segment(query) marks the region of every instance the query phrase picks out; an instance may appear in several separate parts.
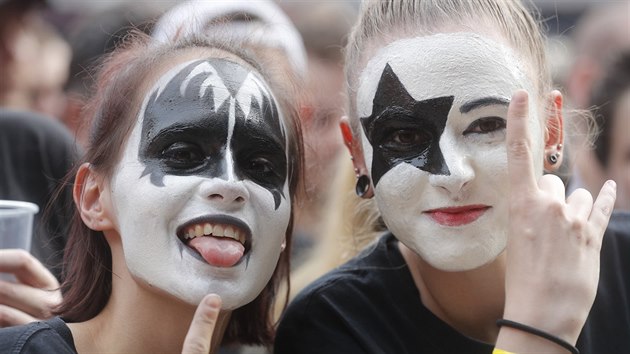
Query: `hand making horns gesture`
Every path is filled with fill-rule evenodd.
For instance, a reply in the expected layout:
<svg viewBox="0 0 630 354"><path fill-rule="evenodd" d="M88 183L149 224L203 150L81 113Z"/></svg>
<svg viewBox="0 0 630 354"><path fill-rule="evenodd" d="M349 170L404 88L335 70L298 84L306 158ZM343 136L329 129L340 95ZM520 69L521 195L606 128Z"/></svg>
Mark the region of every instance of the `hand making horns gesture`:
<svg viewBox="0 0 630 354"><path fill-rule="evenodd" d="M565 186L557 176L548 174L537 179L531 147L532 141L528 123L528 96L526 91L518 91L513 96L508 110L507 133L507 153L510 190L509 235L507 247L506 298L504 318L534 327L563 339L572 344L576 342L595 298L599 277L600 253L603 235L608 223L616 197L616 183L607 180L594 203L589 191L578 189L565 199ZM509 327L502 328L495 347L516 352L537 352L563 349L554 343Z"/></svg>

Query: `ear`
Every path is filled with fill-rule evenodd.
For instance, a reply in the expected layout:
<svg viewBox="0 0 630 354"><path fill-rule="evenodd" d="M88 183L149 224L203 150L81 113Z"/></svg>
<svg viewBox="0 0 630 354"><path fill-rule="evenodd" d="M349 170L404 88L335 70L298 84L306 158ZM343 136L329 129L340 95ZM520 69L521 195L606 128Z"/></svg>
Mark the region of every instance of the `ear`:
<svg viewBox="0 0 630 354"><path fill-rule="evenodd" d="M354 168L355 174L357 178L365 176L363 179L368 178L368 182L369 186L364 187L364 192L359 193L359 185L357 185L357 194L363 198L369 198L373 197L373 187L369 178L369 172L366 165L360 139L355 139L351 129L349 120L347 116L343 116L340 121L340 127L344 143L350 153Z"/></svg>
<svg viewBox="0 0 630 354"><path fill-rule="evenodd" d="M97 231L105 231L113 228L114 224L109 215L107 206L108 196L104 192L103 179L92 169L89 163L85 163L80 166L76 176L73 191L73 198L83 221L90 229Z"/></svg>
<svg viewBox="0 0 630 354"><path fill-rule="evenodd" d="M545 131L545 149L544 168L548 171L555 171L562 164L563 135L563 115L562 111L563 105L563 99L562 94L558 91L554 89L549 96L547 106L549 108L546 113L547 113ZM557 161L553 164L549 158L553 155L557 157Z"/></svg>

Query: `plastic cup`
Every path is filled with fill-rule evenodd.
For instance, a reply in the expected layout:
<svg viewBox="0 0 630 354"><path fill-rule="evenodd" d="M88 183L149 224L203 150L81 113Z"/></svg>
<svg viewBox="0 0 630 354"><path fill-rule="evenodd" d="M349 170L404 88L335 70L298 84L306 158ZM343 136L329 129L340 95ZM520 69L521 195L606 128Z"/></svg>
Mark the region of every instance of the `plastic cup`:
<svg viewBox="0 0 630 354"><path fill-rule="evenodd" d="M0 249L23 249L30 252L33 229L33 219L35 214L39 211L39 207L35 204L29 202L0 200ZM11 281L16 280L12 274L0 273L0 279Z"/></svg>

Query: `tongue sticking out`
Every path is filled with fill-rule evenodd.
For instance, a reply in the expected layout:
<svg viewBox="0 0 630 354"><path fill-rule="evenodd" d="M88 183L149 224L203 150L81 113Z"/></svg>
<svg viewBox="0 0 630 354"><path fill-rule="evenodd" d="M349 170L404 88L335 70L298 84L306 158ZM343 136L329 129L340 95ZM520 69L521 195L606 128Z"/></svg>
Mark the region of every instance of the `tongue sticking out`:
<svg viewBox="0 0 630 354"><path fill-rule="evenodd" d="M244 251L244 246L239 242L230 238L223 238L208 236L203 236L199 237L196 237L189 242L188 245L195 250L211 265L221 267L230 267L234 265L242 258Z"/></svg>

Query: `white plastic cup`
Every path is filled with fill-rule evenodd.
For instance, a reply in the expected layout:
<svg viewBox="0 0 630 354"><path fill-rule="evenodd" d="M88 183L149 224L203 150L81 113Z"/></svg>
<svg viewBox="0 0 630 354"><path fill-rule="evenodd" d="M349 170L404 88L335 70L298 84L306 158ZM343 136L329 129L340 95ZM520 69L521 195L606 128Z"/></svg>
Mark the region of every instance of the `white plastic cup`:
<svg viewBox="0 0 630 354"><path fill-rule="evenodd" d="M33 230L33 219L35 214L39 211L39 207L35 204L28 202L4 200L0 200L0 249L23 249L30 252ZM15 281L15 277L11 274L4 273L0 273L0 279L10 281Z"/></svg>

